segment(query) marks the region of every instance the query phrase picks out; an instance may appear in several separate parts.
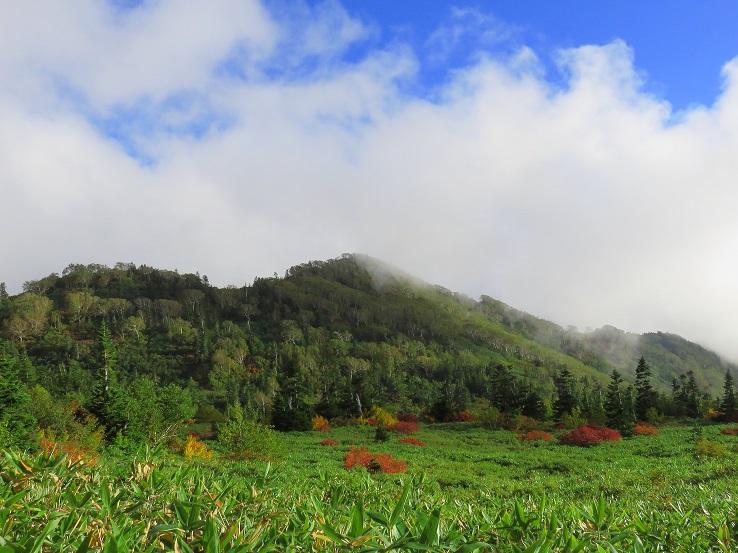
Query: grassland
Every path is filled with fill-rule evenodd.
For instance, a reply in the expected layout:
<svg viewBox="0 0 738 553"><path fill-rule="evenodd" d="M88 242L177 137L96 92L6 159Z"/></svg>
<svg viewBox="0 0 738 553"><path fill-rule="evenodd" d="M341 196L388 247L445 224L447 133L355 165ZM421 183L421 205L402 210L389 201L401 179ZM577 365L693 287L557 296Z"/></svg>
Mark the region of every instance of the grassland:
<svg viewBox="0 0 738 553"><path fill-rule="evenodd" d="M412 436L426 443L425 447L400 443L398 435L383 443L374 443L374 429L365 427L335 428L327 432L285 433L287 455L273 464L252 459L236 461L218 457L190 462L165 451L142 451L132 458L99 458L97 464L76 463L51 455L26 455L7 451L1 464L0 503L0 553L46 551L491 551L509 552L598 551L738 551L737 455L738 437L720 434L721 425L662 428L660 435L635 437L590 448L563 446L557 441L521 441L515 433L459 423L426 426ZM374 453L388 453L409 463L403 474L370 474L364 468L344 469L344 457L350 446L366 446ZM700 436L719 446L712 451L719 456L695 455L695 442ZM337 441L335 446L318 445L327 438Z"/></svg>

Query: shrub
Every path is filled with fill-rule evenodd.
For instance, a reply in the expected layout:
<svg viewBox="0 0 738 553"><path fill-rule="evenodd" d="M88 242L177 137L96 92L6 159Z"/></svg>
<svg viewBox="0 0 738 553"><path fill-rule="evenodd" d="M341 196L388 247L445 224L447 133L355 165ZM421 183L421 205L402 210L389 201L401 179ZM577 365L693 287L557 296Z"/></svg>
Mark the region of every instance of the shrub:
<svg viewBox="0 0 738 553"><path fill-rule="evenodd" d="M401 443L418 446L425 447L426 443L421 441L414 438L406 438L398 440Z"/></svg>
<svg viewBox="0 0 738 553"><path fill-rule="evenodd" d="M721 434L726 435L734 436L738 436L738 428L726 428L722 430L721 429Z"/></svg>
<svg viewBox="0 0 738 553"><path fill-rule="evenodd" d="M389 474L405 472L408 463L394 458L390 455L385 453L381 454L373 454L366 447L356 448L352 445L345 456L344 466L348 471L358 465L366 467L369 472L373 474L380 471Z"/></svg>
<svg viewBox="0 0 738 553"><path fill-rule="evenodd" d="M324 446L335 446L339 445L338 441L334 439L327 439L320 442L319 441L319 445Z"/></svg>
<svg viewBox="0 0 738 553"><path fill-rule="evenodd" d="M381 442L385 442L389 440L389 435L386 428L382 426L377 426L375 432L374 441L378 443Z"/></svg>
<svg viewBox="0 0 738 553"><path fill-rule="evenodd" d="M419 422L419 418L417 415L410 413L398 413L397 418L399 422L408 422L415 423Z"/></svg>
<svg viewBox="0 0 738 553"><path fill-rule="evenodd" d="M67 456L67 460L71 463L82 462L92 466L96 464L98 456L95 450L84 445L79 441L75 439L67 439L58 441L54 439L53 435L48 435L41 429L37 442L40 450L46 453L52 453L63 454ZM97 432L98 440L98 447L102 440L103 436L101 430Z"/></svg>
<svg viewBox="0 0 738 553"><path fill-rule="evenodd" d="M574 407L571 411L563 414L558 422L565 428L570 429L575 429L583 426L587 426L587 418L583 416L579 408Z"/></svg>
<svg viewBox="0 0 738 553"><path fill-rule="evenodd" d="M372 426L379 424L383 426L390 426L396 424L399 420L380 406L374 405L366 416L361 417L358 419L360 424L364 424Z"/></svg>
<svg viewBox="0 0 738 553"><path fill-rule="evenodd" d="M474 422L476 418L474 418L469 410L464 410L464 411L456 413L446 417L446 420L450 422Z"/></svg>
<svg viewBox="0 0 738 553"><path fill-rule="evenodd" d="M518 437L522 440L536 441L534 440L552 441L553 437L550 433L543 431L534 430L521 435Z"/></svg>
<svg viewBox="0 0 738 553"><path fill-rule="evenodd" d="M213 452L207 448L207 446L198 440L197 437L191 434L188 437L187 441L184 446L182 452L185 458L192 459L192 458L207 459L212 457Z"/></svg>
<svg viewBox="0 0 738 553"><path fill-rule="evenodd" d="M272 427L247 419L239 402L229 407L228 418L225 422L218 425L218 439L228 451L264 460L275 460L283 455L285 447L277 432Z"/></svg>
<svg viewBox="0 0 738 553"><path fill-rule="evenodd" d="M655 435L660 434L658 430L654 425L646 423L637 423L633 429L633 434L638 436L649 435Z"/></svg>
<svg viewBox="0 0 738 553"><path fill-rule="evenodd" d="M385 429L395 432L405 434L411 434L420 430L420 426L416 423L410 422L398 422L388 427Z"/></svg>
<svg viewBox="0 0 738 553"><path fill-rule="evenodd" d="M319 414L315 414L313 418L312 425L312 429L315 431L326 431L330 430L329 420Z"/></svg>
<svg viewBox="0 0 738 553"><path fill-rule="evenodd" d="M621 434L614 430L602 427L595 427L583 425L560 437L561 442L568 445L572 445L584 447L594 446L606 441L621 441Z"/></svg>
<svg viewBox="0 0 738 553"><path fill-rule="evenodd" d="M699 437L695 443L695 454L699 457L723 457L728 449L722 444L708 440L704 437Z"/></svg>

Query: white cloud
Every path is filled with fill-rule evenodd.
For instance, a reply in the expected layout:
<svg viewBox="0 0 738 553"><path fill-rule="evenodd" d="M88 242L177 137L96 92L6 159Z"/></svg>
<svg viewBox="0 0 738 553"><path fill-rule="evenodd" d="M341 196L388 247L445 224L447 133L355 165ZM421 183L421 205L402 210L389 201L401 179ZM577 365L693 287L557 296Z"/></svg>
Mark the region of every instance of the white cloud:
<svg viewBox="0 0 738 553"><path fill-rule="evenodd" d="M455 72L434 103L408 94L401 84L418 72L418 61L407 47L370 51L356 63L343 62L340 54L372 33L334 2L306 11L299 41L289 34L295 18L273 16L255 2L196 2L152 1L122 14L103 3L80 1L64 10L54 3L14 6L0 24L0 167L3 255L0 277L17 293L23 281L61 271L69 262L132 262L207 274L215 285L240 284L302 262L356 251L374 255L430 281L472 295L486 293L532 313L581 327L611 324L633 331L663 330L680 333L738 359L732 335L732 315L738 308L732 277L738 269L738 223L733 213L738 195L733 176L738 173L738 61L725 66L725 90L715 105L673 115L668 104L640 90L644 77L633 66L632 52L621 42L563 51L559 60L569 79L562 90L547 83L532 51L522 48L507 59L480 53L474 64ZM143 166L120 146L128 141L156 163ZM104 120L120 129L120 143L101 130ZM315 66L307 74L299 70L304 59Z"/></svg>

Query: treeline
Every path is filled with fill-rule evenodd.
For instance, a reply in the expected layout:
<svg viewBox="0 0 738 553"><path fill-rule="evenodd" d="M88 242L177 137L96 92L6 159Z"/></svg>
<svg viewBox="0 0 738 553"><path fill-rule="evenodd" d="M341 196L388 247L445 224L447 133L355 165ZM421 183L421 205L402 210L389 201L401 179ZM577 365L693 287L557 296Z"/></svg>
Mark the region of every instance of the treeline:
<svg viewBox="0 0 738 553"><path fill-rule="evenodd" d="M210 286L207 277L121 263L113 267L72 264L61 273L24 283L24 293L10 298L0 287L0 328L3 334L1 387L0 410L4 433L15 436L39 426L55 433L80 433L96 440L99 424L108 441L156 441L187 417L215 418L231 405L242 405L252 419L283 429L308 429L314 413L332 419L356 418L375 404L444 421L466 410L523 415L541 420L570 416L598 422L607 421L612 381L602 370L610 367L604 359L595 368L531 335L537 333L519 316L504 322L492 300L477 302L438 287L421 285L384 273L380 282L351 255L334 260L308 263L290 269L284 278L257 279L251 286L220 288ZM651 390L648 416L701 416L719 409L725 397L712 397L698 388L694 371L675 379L671 393ZM637 402L637 374L632 386L620 380L616 387L628 421L647 417Z"/></svg>

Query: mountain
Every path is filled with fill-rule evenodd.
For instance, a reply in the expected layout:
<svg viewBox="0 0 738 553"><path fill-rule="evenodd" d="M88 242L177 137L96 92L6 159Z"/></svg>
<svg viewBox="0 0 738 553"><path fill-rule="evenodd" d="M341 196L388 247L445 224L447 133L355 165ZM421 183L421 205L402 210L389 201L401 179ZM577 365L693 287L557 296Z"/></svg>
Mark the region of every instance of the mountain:
<svg viewBox="0 0 738 553"><path fill-rule="evenodd" d="M680 337L667 333L632 334L607 326L585 334L533 316L484 295L478 300L424 282L369 256L347 254L328 261L314 261L291 267L283 277L257 278L251 286L213 288L204 277L124 263L113 266L72 264L61 273L26 282L23 295L0 298L0 329L23 366L27 385L43 387L55 396L78 397L82 403L94 384L96 369L100 364L100 328L109 328L115 346L117 379L124 386L144 377L162 385L173 383L189 388L199 402L222 407L237 400L278 422L280 411L298 404L336 416L348 416L374 403L441 415L500 393L502 379L508 383L516 405L522 406L526 398L538 398L550 407L556 396L554 378L563 371L572 374L580 394L589 398L587 390L606 387L615 368L631 383L638 360L642 355L651 366L654 385L667 401L673 381L690 371L701 391L720 396L725 372L737 369L715 354Z"/></svg>

